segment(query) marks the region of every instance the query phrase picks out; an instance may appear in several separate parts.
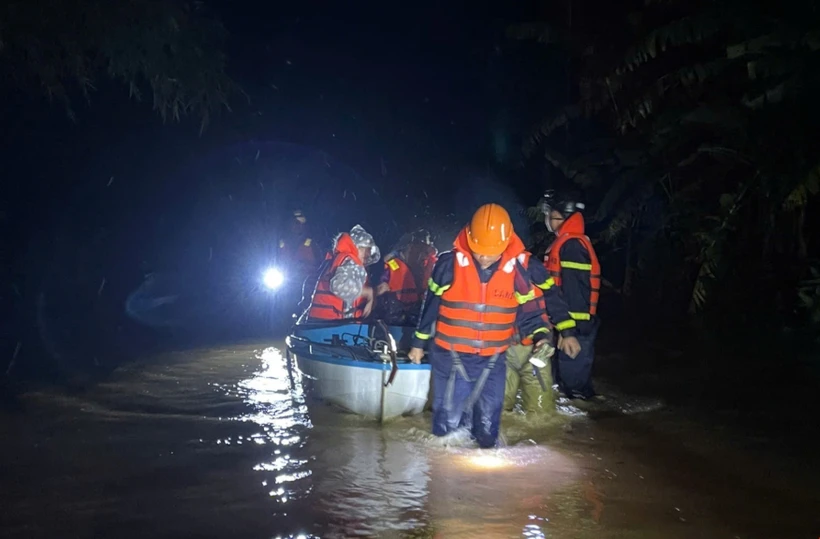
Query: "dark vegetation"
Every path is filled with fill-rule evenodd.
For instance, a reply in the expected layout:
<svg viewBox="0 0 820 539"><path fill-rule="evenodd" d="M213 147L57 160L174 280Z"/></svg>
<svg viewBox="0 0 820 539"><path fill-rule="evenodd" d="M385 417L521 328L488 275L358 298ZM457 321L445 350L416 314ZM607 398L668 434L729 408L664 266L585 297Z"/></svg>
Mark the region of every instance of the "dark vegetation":
<svg viewBox="0 0 820 539"><path fill-rule="evenodd" d="M4 81L30 92L40 91L50 100L62 104L70 118L75 118L76 99L92 100L99 80L105 77L114 80L134 99L149 101L165 121L191 114L198 118L204 130L213 114L228 106L228 101L238 89L225 72L226 59L222 49L226 33L220 22L208 15L200 2L137 0L122 3L99 0L48 0L33 2L9 0L0 7L0 57Z"/></svg>
<svg viewBox="0 0 820 539"><path fill-rule="evenodd" d="M820 80L820 29L817 3L798 0L756 4L711 1L687 2L667 1L615 2L603 7L587 0L571 0L545 14L545 21L516 25L509 35L566 55L569 74L566 105L549 109L523 145L527 165L547 161L546 175L550 184L582 192L589 207L588 226L602 257L609 288L626 317L637 322L690 320L709 333L756 345L766 340L794 345L805 350L815 344L820 321L817 196L820 186L820 107L815 98Z"/></svg>

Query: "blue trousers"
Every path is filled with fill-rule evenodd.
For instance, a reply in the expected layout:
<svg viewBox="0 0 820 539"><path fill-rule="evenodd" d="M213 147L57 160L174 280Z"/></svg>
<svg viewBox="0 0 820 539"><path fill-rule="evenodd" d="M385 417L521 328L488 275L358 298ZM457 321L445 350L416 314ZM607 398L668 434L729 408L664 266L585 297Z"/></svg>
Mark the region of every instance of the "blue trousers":
<svg viewBox="0 0 820 539"><path fill-rule="evenodd" d="M569 397L577 396L583 398L589 398L595 395L592 380L592 372L594 357L594 350L599 324L597 319L590 327L587 333L577 335L581 348L580 354L574 359L568 356L558 349L556 353L558 361L553 361L553 376L561 391Z"/></svg>
<svg viewBox="0 0 820 539"><path fill-rule="evenodd" d="M471 354L459 354L459 358L470 380L465 380L462 374L456 373L451 402L447 403L446 395L448 383L453 371L453 359L450 351L433 344L430 354L433 380L433 410L432 433L437 436L443 436L460 427L467 427L480 447L487 448L494 447L497 442L504 399L506 376L506 364L503 353L498 358L473 406L467 408L467 402L490 358Z"/></svg>

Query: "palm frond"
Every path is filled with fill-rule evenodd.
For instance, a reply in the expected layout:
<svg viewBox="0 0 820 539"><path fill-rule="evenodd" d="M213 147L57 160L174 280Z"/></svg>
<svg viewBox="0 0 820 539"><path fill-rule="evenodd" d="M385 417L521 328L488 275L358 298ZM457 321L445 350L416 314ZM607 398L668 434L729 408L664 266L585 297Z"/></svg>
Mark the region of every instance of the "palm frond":
<svg viewBox="0 0 820 539"><path fill-rule="evenodd" d="M634 45L626 54L622 64L616 71L617 75L629 71L634 71L643 64L650 61L669 49L686 45L702 44L716 35L721 27L719 21L711 12L705 12L695 16L683 17L664 26L653 30L647 35L641 43Z"/></svg>
<svg viewBox="0 0 820 539"><path fill-rule="evenodd" d="M563 126L567 125L570 121L579 117L579 108L576 106L569 106L562 109L555 115L546 119L536 128L525 142L522 150L525 156L529 156L539 147L543 140L550 136L555 130Z"/></svg>
<svg viewBox="0 0 820 539"><path fill-rule="evenodd" d="M793 210L800 207L804 207L812 196L816 196L820 191L820 164L811 170L805 177L803 181L796 185L786 197L782 205L785 210Z"/></svg>

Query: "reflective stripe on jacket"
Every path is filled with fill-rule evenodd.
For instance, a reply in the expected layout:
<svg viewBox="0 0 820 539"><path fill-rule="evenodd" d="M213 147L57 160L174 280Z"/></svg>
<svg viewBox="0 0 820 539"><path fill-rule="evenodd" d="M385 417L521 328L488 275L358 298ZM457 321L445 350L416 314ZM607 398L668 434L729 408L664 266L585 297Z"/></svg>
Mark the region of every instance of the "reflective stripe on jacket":
<svg viewBox="0 0 820 539"><path fill-rule="evenodd" d="M475 260L467 246L465 228L455 243L455 261L452 284L442 291L430 289L442 298L436 322L434 342L443 348L462 353L489 356L504 352L512 342L516 330L515 326L519 305L533 299L531 295L523 296L516 291L517 257L523 250L521 241L511 243L502 255L498 268L486 283L481 282Z"/></svg>
<svg viewBox="0 0 820 539"><path fill-rule="evenodd" d="M557 286L562 286L562 271L577 271L589 273L589 298L584 298L589 308L584 312L569 312L570 316L576 320L589 320L596 315L600 288L601 270L599 262L590 240L584 233L584 225L582 213L575 213L568 218L560 229L555 240L548 249L545 256L547 270ZM561 248L568 240L578 240L589 255L590 263L583 263L561 260Z"/></svg>

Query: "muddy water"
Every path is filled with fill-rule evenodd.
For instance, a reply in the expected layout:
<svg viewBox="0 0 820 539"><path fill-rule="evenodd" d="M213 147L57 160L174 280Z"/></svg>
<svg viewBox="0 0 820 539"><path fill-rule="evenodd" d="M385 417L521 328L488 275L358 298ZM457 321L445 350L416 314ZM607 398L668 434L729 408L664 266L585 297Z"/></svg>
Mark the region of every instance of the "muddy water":
<svg viewBox="0 0 820 539"><path fill-rule="evenodd" d="M494 452L444 444L428 435L429 415L401 419L382 427L312 401L298 378L291 389L278 342L163 355L119 370L109 381L81 394L41 389L24 397L25 411L2 417L2 450L0 536L10 538L67 537L256 537L603 538L792 538L820 536L820 492L817 467L757 451L746 439L690 422L656 402L641 402L611 393L610 403L588 413L565 407L565 414L544 425L515 414L506 415L502 429L507 446Z"/></svg>

